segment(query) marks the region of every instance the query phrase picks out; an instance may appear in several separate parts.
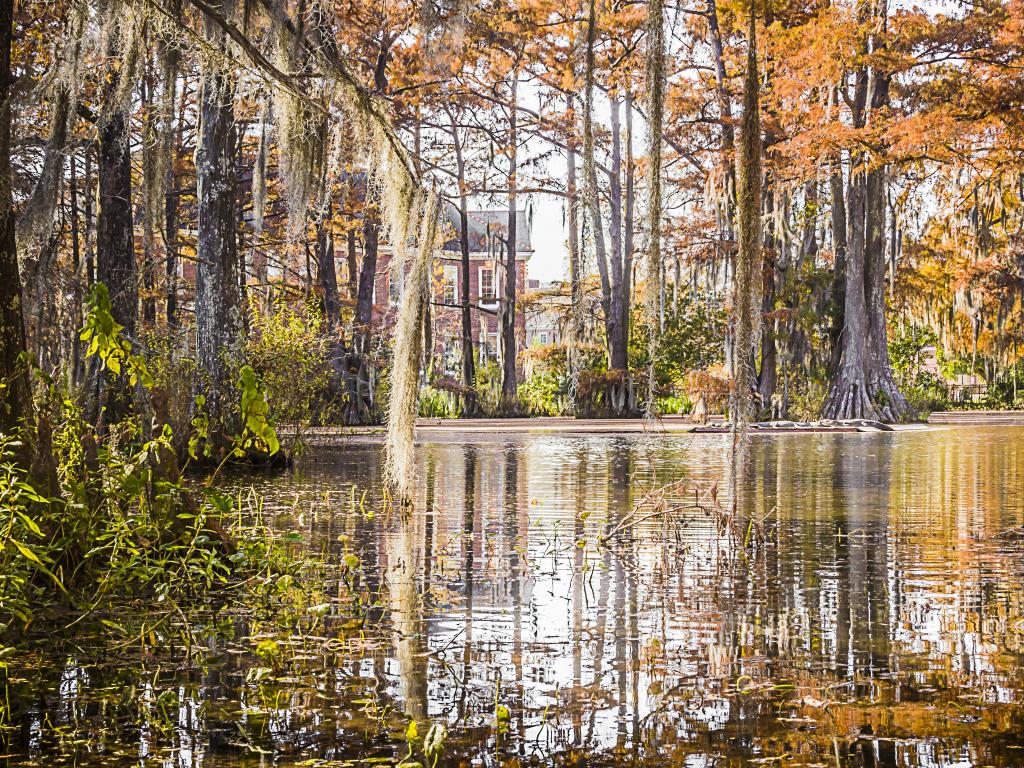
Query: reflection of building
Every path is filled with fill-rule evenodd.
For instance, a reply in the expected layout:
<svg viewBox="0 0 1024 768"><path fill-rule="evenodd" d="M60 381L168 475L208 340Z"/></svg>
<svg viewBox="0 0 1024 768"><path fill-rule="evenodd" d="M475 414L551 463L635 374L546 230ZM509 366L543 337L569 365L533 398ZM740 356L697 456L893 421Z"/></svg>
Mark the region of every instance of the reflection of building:
<svg viewBox="0 0 1024 768"><path fill-rule="evenodd" d="M501 359L499 310L504 292L507 221L507 211L468 211L470 260L469 297L472 315L472 335L478 361ZM448 206L447 217L450 231L441 253L435 259L432 277L432 325L436 372L456 375L461 368L462 322L462 275L459 212L454 206ZM516 329L517 353L523 349L527 335L523 301L526 287L526 264L533 252L531 241L532 218L527 210L517 212L516 235ZM380 252L374 295L375 325L388 334L398 308L400 280L390 267L392 250L385 245Z"/></svg>

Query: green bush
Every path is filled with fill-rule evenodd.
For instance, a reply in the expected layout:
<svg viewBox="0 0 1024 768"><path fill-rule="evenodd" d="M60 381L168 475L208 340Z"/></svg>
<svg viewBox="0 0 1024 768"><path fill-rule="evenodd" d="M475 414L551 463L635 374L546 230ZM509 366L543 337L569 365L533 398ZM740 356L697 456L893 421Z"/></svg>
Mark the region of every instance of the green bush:
<svg viewBox="0 0 1024 768"><path fill-rule="evenodd" d="M449 390L436 388L429 385L422 388L419 393L418 410L418 416L432 418L458 418L461 414L461 405L459 395Z"/></svg>
<svg viewBox="0 0 1024 768"><path fill-rule="evenodd" d="M665 407L674 410L668 411L659 409L661 413L674 412L682 404L672 401L670 393L678 392L684 386L687 374L692 371L705 370L723 362L726 314L718 299L700 293L695 297L688 292L680 294L678 310L666 312L664 329L659 338L655 362L656 389L661 395L658 400L665 400ZM629 366L631 370L646 371L649 364L649 346L650 328L641 306L634 309L630 332L629 353ZM646 391L646 377L640 383Z"/></svg>
<svg viewBox="0 0 1024 768"><path fill-rule="evenodd" d="M267 390L272 418L280 424L288 426L291 439L288 453L294 454L301 446L301 433L317 418L324 418L324 409L328 407L330 372L327 362L328 342L323 332L323 320L317 305L313 301L294 303L278 300L267 313L262 312L255 301L251 304L250 331L243 349L243 359L252 367Z"/></svg>
<svg viewBox="0 0 1024 768"><path fill-rule="evenodd" d="M518 388L518 396L521 410L528 416L557 416L563 411L562 402L564 393L565 375L559 375L558 371L550 367L545 367L532 373Z"/></svg>
<svg viewBox="0 0 1024 768"><path fill-rule="evenodd" d="M796 421L814 421L820 418L828 391L828 383L810 378L804 375L792 377L788 389L789 404L788 411L789 418Z"/></svg>
<svg viewBox="0 0 1024 768"><path fill-rule="evenodd" d="M501 407L502 372L497 360L490 359L476 367L476 383L475 387L481 415L487 417L494 417L500 414Z"/></svg>
<svg viewBox="0 0 1024 768"><path fill-rule="evenodd" d="M683 415L691 413L693 409L693 403L685 393L661 396L657 398L657 409L660 414L668 414Z"/></svg>
<svg viewBox="0 0 1024 768"><path fill-rule="evenodd" d="M287 572L288 562L258 520L258 503L225 494L210 483L187 483L180 469L171 424L155 424L151 439L143 439L138 418L130 417L98 434L74 400L52 383L36 404L42 426L34 444L41 460L30 470L14 458L20 444L13 435L0 435L0 639L8 639L34 622L38 614L59 603L84 613L106 606L106 625L127 635L111 605L123 596L142 597L174 610L178 599L209 593L212 588L243 585L252 592L269 574ZM135 355L111 316L107 293L100 285L90 296L90 307L82 337L102 367L125 375L139 387L152 393L158 383L142 357ZM251 368L243 365L238 381L242 428L227 456L241 456L253 450L276 451L277 437L267 417L269 409L263 385Z"/></svg>

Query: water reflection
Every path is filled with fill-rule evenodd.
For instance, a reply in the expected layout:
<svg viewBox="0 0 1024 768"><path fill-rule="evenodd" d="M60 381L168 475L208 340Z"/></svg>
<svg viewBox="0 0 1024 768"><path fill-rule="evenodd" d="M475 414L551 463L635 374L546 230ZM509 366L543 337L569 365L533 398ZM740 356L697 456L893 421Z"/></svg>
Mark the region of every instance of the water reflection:
<svg viewBox="0 0 1024 768"><path fill-rule="evenodd" d="M718 482L724 507L730 508L727 437L538 437L424 444L416 511L406 519L386 512L379 490L379 448L357 444L323 457L303 474L262 487L279 527L300 531L312 550L359 558L346 583L318 585L338 602L271 670L251 649L271 629L239 622L232 639L212 641L201 670L158 667L138 657L113 669L100 658L72 658L58 672L15 691L27 701L9 752L48 760L62 751L75 764L256 765L370 758L400 762L409 751L402 738L409 718L449 726L448 764L562 763L715 766L766 764L862 766L1014 766L1024 764L1024 608L1021 594L1024 544L997 535L1024 522L1024 429L871 435L755 437L737 498L741 537L732 536L721 519L696 512L629 525L604 548L597 538L620 523L649 488L683 477L706 488ZM113 691L153 685L140 699L148 716L111 729ZM85 750L55 743L51 722L95 729ZM746 535L746 520L765 521L756 535Z"/></svg>

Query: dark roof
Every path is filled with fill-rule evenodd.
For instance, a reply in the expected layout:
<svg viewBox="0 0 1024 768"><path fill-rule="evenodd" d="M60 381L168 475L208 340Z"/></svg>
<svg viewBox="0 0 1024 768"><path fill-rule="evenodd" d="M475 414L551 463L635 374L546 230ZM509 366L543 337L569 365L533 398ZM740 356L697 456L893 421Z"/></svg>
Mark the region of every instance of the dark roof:
<svg viewBox="0 0 1024 768"><path fill-rule="evenodd" d="M469 222L469 233L470 251L478 253L487 252L487 233L504 238L507 232L508 214L505 210L492 211L470 210L467 214ZM526 210L518 210L516 226L516 249L518 253L532 252L531 237L531 222ZM444 250L459 252L459 241L460 223L461 219L458 208L450 203L447 207L448 218L455 235L444 243Z"/></svg>

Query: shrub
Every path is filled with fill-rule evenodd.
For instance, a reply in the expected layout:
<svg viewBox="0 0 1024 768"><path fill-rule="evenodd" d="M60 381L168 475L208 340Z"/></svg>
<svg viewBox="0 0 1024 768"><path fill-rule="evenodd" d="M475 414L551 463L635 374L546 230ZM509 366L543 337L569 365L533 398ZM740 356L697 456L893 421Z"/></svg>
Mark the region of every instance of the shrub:
<svg viewBox="0 0 1024 768"><path fill-rule="evenodd" d="M814 421L820 418L828 392L828 383L803 375L791 377L788 389L789 405L788 410L788 417L796 421Z"/></svg>
<svg viewBox="0 0 1024 768"><path fill-rule="evenodd" d="M490 359L476 367L476 386L477 398L482 416L493 417L499 415L501 411L501 396L502 372L497 360Z"/></svg>
<svg viewBox="0 0 1024 768"><path fill-rule="evenodd" d="M419 393L418 410L419 416L431 418L458 418L461 413L460 396L449 389L437 388L429 385L422 388Z"/></svg>
<svg viewBox="0 0 1024 768"><path fill-rule="evenodd" d="M528 416L557 416L563 411L562 402L564 394L564 376L560 376L556 370L549 367L533 372L518 388L517 392L521 410Z"/></svg>
<svg viewBox="0 0 1024 768"><path fill-rule="evenodd" d="M250 329L243 351L244 360L253 368L267 390L273 419L291 429L290 454L301 448L301 432L327 407L330 372L327 362L328 342L323 333L323 321L318 307L312 302L291 303L278 299L267 313L260 312L256 302L251 302Z"/></svg>

